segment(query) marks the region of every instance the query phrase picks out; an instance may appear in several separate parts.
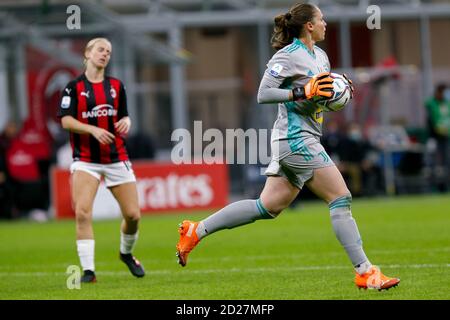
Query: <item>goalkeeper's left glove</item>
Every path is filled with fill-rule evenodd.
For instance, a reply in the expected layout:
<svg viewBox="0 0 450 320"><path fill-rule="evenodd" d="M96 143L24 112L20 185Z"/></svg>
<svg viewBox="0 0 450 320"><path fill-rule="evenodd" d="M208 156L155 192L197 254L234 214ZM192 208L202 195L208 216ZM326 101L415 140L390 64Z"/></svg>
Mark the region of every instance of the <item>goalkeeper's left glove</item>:
<svg viewBox="0 0 450 320"><path fill-rule="evenodd" d="M292 100L295 101L301 99L310 99L317 96L322 97L328 98L332 96L333 92L333 78L331 78L329 72L323 72L313 76L304 87L297 87L292 90Z"/></svg>

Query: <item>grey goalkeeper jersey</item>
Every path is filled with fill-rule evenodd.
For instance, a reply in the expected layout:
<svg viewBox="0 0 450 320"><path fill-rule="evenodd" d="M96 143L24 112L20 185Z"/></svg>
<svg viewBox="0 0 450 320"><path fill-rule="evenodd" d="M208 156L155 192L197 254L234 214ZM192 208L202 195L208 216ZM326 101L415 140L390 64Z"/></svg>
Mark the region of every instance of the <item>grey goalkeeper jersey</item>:
<svg viewBox="0 0 450 320"><path fill-rule="evenodd" d="M287 140L293 152L302 145L302 141L308 136L312 135L320 137L322 133L323 111L312 100L292 101L288 101L289 93L292 88L304 86L313 75L326 71L330 71L330 64L326 53L315 45L313 53L299 39L295 38L293 42L274 54L268 64L259 88L258 97L258 103L272 103L279 102L278 107L278 115L274 125L274 129L272 135L272 143L281 140Z"/></svg>

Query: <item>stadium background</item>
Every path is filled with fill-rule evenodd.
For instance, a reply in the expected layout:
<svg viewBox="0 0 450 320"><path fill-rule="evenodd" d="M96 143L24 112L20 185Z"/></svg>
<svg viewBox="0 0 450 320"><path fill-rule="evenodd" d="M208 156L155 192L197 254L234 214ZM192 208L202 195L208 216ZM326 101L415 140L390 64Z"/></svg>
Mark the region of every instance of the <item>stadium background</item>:
<svg viewBox="0 0 450 320"><path fill-rule="evenodd" d="M192 199L161 202L161 194L153 191L159 188L153 177L161 164L171 166L172 132L179 127L194 132L194 121L201 121L203 131L213 127L223 132L227 129L271 128L276 115L276 106L259 106L256 101L257 88L266 63L273 53L269 42L274 16L287 10L295 1L178 0L82 1L34 0L6 1L0 1L0 127L3 147L1 217L13 220L0 223L0 237L15 237L23 259L37 247L19 244L23 230L28 230L30 239L39 234L38 228L49 228L49 234L69 232L67 246L74 238L70 230L72 221L56 222L56 191L70 188L62 179L55 188L57 167L67 167L67 134L60 128L56 115L60 91L70 78L82 71L82 51L87 39L104 35L112 41L113 53L108 72L123 81L127 87L128 107L133 124L129 145L133 162L147 170L143 195L149 199L144 211L158 214L144 220L144 225L173 222L189 214L204 216L213 209L235 199L257 196L264 182L259 170L262 164L229 164L211 172L214 181L212 202L195 201L200 191L186 192ZM400 231L412 210L431 204L434 209L428 218L419 217L411 223L411 229L429 218L431 237L424 241L439 259L423 263L437 266L433 271L444 270L448 275L448 252L449 248L448 169L434 166L435 144L429 139L425 102L439 82L450 85L450 2L410 0L382 1L322 0L313 2L319 5L328 24L326 40L318 45L327 51L333 72L347 73L354 82L356 90L355 99L343 111L325 116L325 136L336 126L344 138L350 138L351 129L359 128L365 143L372 147L360 157L342 162L342 169L356 198L355 203L375 215L360 217L372 222L372 226L382 226L377 218L395 221ZM107 191L103 189L94 211L106 213L97 218L118 216L117 208L111 202ZM166 181L173 170L180 170L177 182L208 170L200 164L194 173L184 166L170 169L159 181ZM369 5L378 5L381 10L381 29L368 29L367 21L373 11L367 12ZM53 264L56 273L77 262L76 257L70 256ZM77 8L69 10L70 5L77 5L80 10L80 28L69 28ZM381 215L372 209L380 199L393 206ZM305 190L300 195L315 212L316 198ZM0 274L3 278L9 274L10 264L2 258ZM261 152L245 144L241 150L222 150L224 155L230 152ZM416 250L433 257L419 237ZM59 200L61 207L71 208L66 192ZM449 298L448 284L434 298ZM0 298L25 297L6 290ZM108 229L113 220L99 222L99 228ZM46 226L27 224L28 220L47 222ZM296 202L291 212L303 212L303 207ZM355 296L330 296L325 293L322 298L351 298ZM193 150L193 158L201 156L201 148ZM0 247L2 256L14 248ZM52 298L48 292L34 298ZM122 297L98 294L97 298ZM285 234L290 228L273 230ZM176 234L169 239L175 246ZM167 297L142 295L141 298ZM159 213L174 212L168 217ZM245 233L235 231L242 239ZM302 297L294 295L279 298Z"/></svg>

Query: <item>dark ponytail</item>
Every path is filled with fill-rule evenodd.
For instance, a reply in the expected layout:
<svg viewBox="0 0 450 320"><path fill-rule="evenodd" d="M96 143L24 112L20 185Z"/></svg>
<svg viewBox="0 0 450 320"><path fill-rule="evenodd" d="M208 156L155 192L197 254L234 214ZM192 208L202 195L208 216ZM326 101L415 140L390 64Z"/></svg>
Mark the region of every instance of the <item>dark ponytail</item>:
<svg viewBox="0 0 450 320"><path fill-rule="evenodd" d="M294 38L297 38L301 36L303 32L303 27L305 23L312 21L316 8L314 5L308 4L296 4L285 14L280 14L274 18L274 24L275 24L271 40L272 47L277 50L281 49L292 42Z"/></svg>

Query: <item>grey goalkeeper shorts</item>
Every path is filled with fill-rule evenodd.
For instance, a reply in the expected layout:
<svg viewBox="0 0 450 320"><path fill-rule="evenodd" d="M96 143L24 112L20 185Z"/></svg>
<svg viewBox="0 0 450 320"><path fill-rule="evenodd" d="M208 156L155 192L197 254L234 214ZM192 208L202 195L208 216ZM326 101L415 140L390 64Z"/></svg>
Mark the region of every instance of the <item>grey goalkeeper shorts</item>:
<svg viewBox="0 0 450 320"><path fill-rule="evenodd" d="M297 188L302 189L305 182L312 178L314 169L316 169L335 165L321 144L319 138L311 135L295 141L284 140L272 141L272 158L270 163L264 174L267 176L281 176L287 178L289 182ZM273 151L277 149L277 153Z"/></svg>

